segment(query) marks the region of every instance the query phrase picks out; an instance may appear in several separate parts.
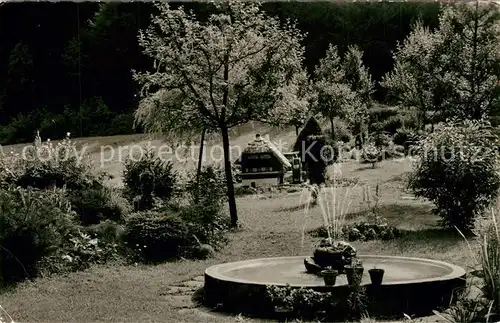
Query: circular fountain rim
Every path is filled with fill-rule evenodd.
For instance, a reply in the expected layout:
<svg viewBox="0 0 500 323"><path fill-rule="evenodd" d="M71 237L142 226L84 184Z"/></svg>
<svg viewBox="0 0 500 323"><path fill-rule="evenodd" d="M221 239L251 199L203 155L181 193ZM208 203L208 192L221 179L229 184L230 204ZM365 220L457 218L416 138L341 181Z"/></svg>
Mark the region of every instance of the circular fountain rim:
<svg viewBox="0 0 500 323"><path fill-rule="evenodd" d="M422 279L414 279L384 282L383 285L395 285L416 284L430 282L436 282L456 279L466 275L466 271L461 267L447 262L436 260L423 258L381 255L359 255L360 258L372 258L413 261L418 262L445 267L451 269L451 273L445 275ZM305 285L299 284L286 284L274 282L259 282L233 277L228 277L221 272L222 269L236 265L242 265L257 262L268 262L272 260L293 260L304 259L307 257L301 256L290 256L288 257L276 257L260 258L224 263L212 266L205 270L205 275L217 280L222 281L252 285L266 285L281 286L302 287ZM318 287L323 286L322 284L317 284ZM313 286L307 285L307 287L315 287Z"/></svg>

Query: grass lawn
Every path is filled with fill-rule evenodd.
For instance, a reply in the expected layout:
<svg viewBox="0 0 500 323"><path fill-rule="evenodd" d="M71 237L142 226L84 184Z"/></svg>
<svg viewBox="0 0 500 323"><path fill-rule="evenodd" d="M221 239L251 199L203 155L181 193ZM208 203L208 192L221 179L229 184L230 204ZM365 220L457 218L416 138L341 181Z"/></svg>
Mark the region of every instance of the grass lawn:
<svg viewBox="0 0 500 323"><path fill-rule="evenodd" d="M0 295L0 303L16 321L31 322L93 322L98 321L131 322L175 322L211 321L234 322L234 317L211 316L200 311L178 310L162 294L168 285L202 275L207 266L219 263L261 257L310 255L316 240L307 234L302 235L303 229L314 229L322 224L319 208L311 209L306 217L301 206L301 192L269 195L238 197L238 208L242 229L232 234L230 244L213 259L205 261L182 261L154 266L114 266L93 268L85 272L74 273L63 277L44 278L22 284L13 291ZM358 177L361 183L366 183L374 187L379 180L380 185L381 209L390 224L415 231L403 238L388 241L354 242L360 254L378 254L423 257L446 261L464 266L472 263L465 244L458 235L443 232L436 225L436 217L430 213L431 205L409 198L404 191L403 175L411 169L410 162L384 161L374 170L352 162L342 164L342 173L346 178ZM353 203L351 220L363 208L360 188L352 191Z"/></svg>

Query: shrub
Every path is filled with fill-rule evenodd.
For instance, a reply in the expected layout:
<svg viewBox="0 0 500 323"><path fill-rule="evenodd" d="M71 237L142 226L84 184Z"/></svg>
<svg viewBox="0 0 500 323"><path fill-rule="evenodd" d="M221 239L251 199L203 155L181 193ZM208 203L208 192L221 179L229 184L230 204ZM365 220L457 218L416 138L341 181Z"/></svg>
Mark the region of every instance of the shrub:
<svg viewBox="0 0 500 323"><path fill-rule="evenodd" d="M41 266L42 270L49 274L56 273L61 273L71 271L85 270L93 264L102 264L118 255L118 244L111 245L85 232L80 228L66 237L65 242L55 253L43 260Z"/></svg>
<svg viewBox="0 0 500 323"><path fill-rule="evenodd" d="M489 129L485 129L480 122L467 122L462 124L452 123L441 125L421 142L419 148L419 159L409 178L408 186L418 196L427 198L433 202L437 207L435 211L442 219L442 224L446 226L455 226L462 230L466 230L470 228L475 216L483 211L497 194L497 190L500 186L500 177L496 170L498 158L495 146L498 147L497 140L492 137Z"/></svg>
<svg viewBox="0 0 500 323"><path fill-rule="evenodd" d="M375 168L376 163L381 159L381 151L372 143L367 143L363 148L362 157L363 155L363 161L366 163L370 163L372 164L372 168Z"/></svg>
<svg viewBox="0 0 500 323"><path fill-rule="evenodd" d="M499 214L500 208L500 200L497 200L496 205L483 215L478 216L475 220L473 233L476 235L479 247L479 252L473 250L469 243L469 248L477 265L479 265L480 270L473 273L484 282L479 287L482 292L483 303L474 311L468 311L468 313L473 314L473 318L477 320L479 315L483 321L486 315L493 315L485 321L497 322L500 318L500 231L499 224L500 218Z"/></svg>
<svg viewBox="0 0 500 323"><path fill-rule="evenodd" d="M189 239L194 238L193 242L198 242L202 244L207 244L217 248L227 242L226 234L230 226L230 222L229 217L222 212L220 208L211 207L207 207L201 204L195 204L183 208L180 215L189 230Z"/></svg>
<svg viewBox="0 0 500 323"><path fill-rule="evenodd" d="M13 174L12 179L17 185L25 188L32 187L42 189L48 188L53 186L61 188L65 187L71 190L78 190L91 187L100 186L104 177L104 173L95 173L92 161L89 156L84 154L79 155L75 144L70 140L68 132L67 137L55 146L49 141L42 143L40 137L37 137L33 146L29 147L24 158L18 154L14 154L11 159L11 163Z"/></svg>
<svg viewBox="0 0 500 323"><path fill-rule="evenodd" d="M375 146L381 148L386 147L390 145L391 139L388 135L382 132L378 132L380 133L375 133L372 139L373 142Z"/></svg>
<svg viewBox="0 0 500 323"><path fill-rule="evenodd" d="M398 129L393 138L393 142L398 145L404 146L408 141L412 141L417 142L419 139L419 135L413 130L409 128L404 127L399 129Z"/></svg>
<svg viewBox="0 0 500 323"><path fill-rule="evenodd" d="M366 296L365 288L361 286L353 286L338 293L322 292L307 288L293 288L288 285L284 287L274 286L268 286L266 290L267 297L276 310L288 312L294 317L308 320L329 321L358 321L368 308L368 300Z"/></svg>
<svg viewBox="0 0 500 323"><path fill-rule="evenodd" d="M386 120L392 116L397 116L400 112L398 107L380 106L372 108L369 112L369 116L370 124L377 122L382 122Z"/></svg>
<svg viewBox="0 0 500 323"><path fill-rule="evenodd" d="M195 203L199 203L207 206L212 205L219 209L224 202L227 196L227 188L224 170L218 167L212 166L209 166L202 168L199 178L197 179L196 171L190 173L185 188L185 190L191 202ZM210 187L210 189L206 188Z"/></svg>
<svg viewBox="0 0 500 323"><path fill-rule="evenodd" d="M348 241L359 241L382 240L390 240L401 237L403 236L403 232L397 228L386 224L371 224L363 221L347 226L343 229L344 235Z"/></svg>
<svg viewBox="0 0 500 323"><path fill-rule="evenodd" d="M118 135L131 134L135 133L133 125L134 123L134 116L131 112L126 114L119 114L114 117L111 122L110 126L108 130L108 135L112 136L114 135Z"/></svg>
<svg viewBox="0 0 500 323"><path fill-rule="evenodd" d="M80 222L84 225L96 224L105 219L109 219L115 221L120 222L126 214L130 213L131 209L129 203L116 192L106 187L101 187L77 191L70 193L70 199L73 210L80 216Z"/></svg>
<svg viewBox="0 0 500 323"><path fill-rule="evenodd" d="M339 119L335 119L334 122L335 132L335 136L337 141L348 142L352 140L353 136L346 123L343 121ZM324 132L326 138L331 138L331 129L326 129Z"/></svg>
<svg viewBox="0 0 500 323"><path fill-rule="evenodd" d="M34 277L38 274L39 264L42 259L56 252L64 243L67 236L74 232L74 215L70 209L70 205L65 196L64 191L58 189L50 190L28 190L20 188L0 189L0 229L0 255L1 279L6 283L18 281L28 278Z"/></svg>
<svg viewBox="0 0 500 323"><path fill-rule="evenodd" d="M156 197L168 200L174 195L176 182L178 177L177 173L173 168L173 164L162 160L157 156L155 156L153 151L149 150L141 159L137 161L132 159L133 158L127 160L124 165L123 180L128 193L132 196L141 195L143 186L153 187L153 192ZM152 176L141 176L144 172L149 172Z"/></svg>
<svg viewBox="0 0 500 323"><path fill-rule="evenodd" d="M183 247L192 244L192 239L189 235L188 228L186 224L181 217L174 213L169 213L149 211L135 213L127 219L123 236L125 242L135 253L141 261L155 263L178 257Z"/></svg>
<svg viewBox="0 0 500 323"><path fill-rule="evenodd" d="M120 244L123 238L124 226L118 223L111 220L104 220L98 224L89 226L85 228L85 232L90 235L96 237L102 241L106 243L113 244Z"/></svg>
<svg viewBox="0 0 500 323"><path fill-rule="evenodd" d="M411 129L417 129L419 124L418 115L417 111L414 109L408 109L402 111L401 116L402 127L408 128Z"/></svg>
<svg viewBox="0 0 500 323"><path fill-rule="evenodd" d="M196 178L196 173L192 173L189 179L185 189L191 202L189 206L182 208L181 216L189 227L190 234L195 235L201 243L211 245L215 247L226 241L225 234L229 227L229 218L222 212L225 201L227 197L227 189L223 170L212 166L209 166L204 168L200 174L199 181L199 185L197 185Z"/></svg>
<svg viewBox="0 0 500 323"><path fill-rule="evenodd" d="M395 134L397 130L397 129L401 128L403 124L402 117L401 115L397 115L395 116L391 116L386 120L382 123L382 130L391 134Z"/></svg>

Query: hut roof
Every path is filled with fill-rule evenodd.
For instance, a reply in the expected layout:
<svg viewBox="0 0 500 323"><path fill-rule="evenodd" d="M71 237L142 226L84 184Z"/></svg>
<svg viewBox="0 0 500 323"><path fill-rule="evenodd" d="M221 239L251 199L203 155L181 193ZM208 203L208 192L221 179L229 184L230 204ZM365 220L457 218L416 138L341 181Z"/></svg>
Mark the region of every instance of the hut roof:
<svg viewBox="0 0 500 323"><path fill-rule="evenodd" d="M308 136L313 135L322 135L322 131L321 127L318 122L314 116L310 116L309 118L304 125L303 129L300 132L293 147L294 152L295 151L301 151L302 149L302 142L306 140Z"/></svg>
<svg viewBox="0 0 500 323"><path fill-rule="evenodd" d="M268 153L274 155L281 163L287 167L291 167L289 160L284 155L273 143L257 135L255 140L249 143L248 143L247 147L243 150L242 154Z"/></svg>

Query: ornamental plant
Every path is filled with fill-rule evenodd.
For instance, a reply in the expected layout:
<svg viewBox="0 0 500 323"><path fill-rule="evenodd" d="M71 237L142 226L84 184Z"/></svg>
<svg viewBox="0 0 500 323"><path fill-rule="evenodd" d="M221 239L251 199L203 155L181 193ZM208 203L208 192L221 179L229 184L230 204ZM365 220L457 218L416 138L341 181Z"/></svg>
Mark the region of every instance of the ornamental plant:
<svg viewBox="0 0 500 323"><path fill-rule="evenodd" d="M409 178L408 187L418 196L427 198L437 206L434 212L442 218L441 223L445 226L456 227L462 230L470 229L477 214L481 214L497 195L497 191L500 186L500 177L497 171L498 155L498 139L483 122L475 121L467 121L463 122L451 122L439 125L436 130L420 142L418 155L418 159Z"/></svg>

